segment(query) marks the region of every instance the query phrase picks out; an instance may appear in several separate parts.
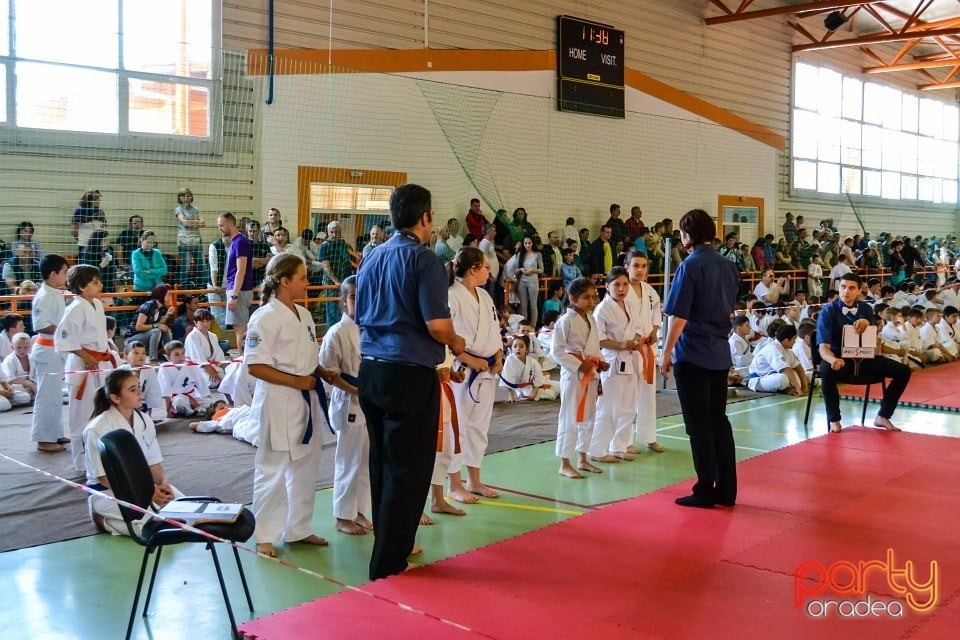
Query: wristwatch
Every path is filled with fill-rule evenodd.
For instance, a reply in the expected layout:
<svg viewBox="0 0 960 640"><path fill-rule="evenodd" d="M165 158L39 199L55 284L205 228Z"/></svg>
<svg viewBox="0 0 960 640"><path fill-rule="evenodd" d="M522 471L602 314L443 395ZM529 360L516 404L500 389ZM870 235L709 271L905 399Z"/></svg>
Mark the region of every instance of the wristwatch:
<svg viewBox="0 0 960 640"><path fill-rule="evenodd" d="M230 299L235 300L239 299L239 295L235 294L231 294Z"/></svg>

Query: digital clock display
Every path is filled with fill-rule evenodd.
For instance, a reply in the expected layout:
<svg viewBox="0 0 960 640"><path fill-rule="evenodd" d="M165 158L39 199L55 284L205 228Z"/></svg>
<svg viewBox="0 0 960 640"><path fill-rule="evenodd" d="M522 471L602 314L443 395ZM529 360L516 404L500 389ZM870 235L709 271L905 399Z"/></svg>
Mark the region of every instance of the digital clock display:
<svg viewBox="0 0 960 640"><path fill-rule="evenodd" d="M607 25L569 16L558 16L558 93L560 110L586 113L624 118L624 32Z"/></svg>

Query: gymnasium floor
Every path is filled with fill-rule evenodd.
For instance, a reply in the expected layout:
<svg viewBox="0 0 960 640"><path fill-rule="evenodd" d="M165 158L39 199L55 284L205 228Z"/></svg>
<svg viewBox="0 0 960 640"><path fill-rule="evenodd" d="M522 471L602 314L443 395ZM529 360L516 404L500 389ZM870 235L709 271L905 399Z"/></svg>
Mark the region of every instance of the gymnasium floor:
<svg viewBox="0 0 960 640"><path fill-rule="evenodd" d="M692 466L680 416L669 416L658 421L659 441L669 449L663 454L647 453L633 462L609 466L604 474L575 482L558 477L552 442L489 455L484 464L484 479L502 489L502 498L467 506L467 517L437 516L435 526L421 528L418 540L426 550L417 562L429 563L558 522L618 500L642 494L692 477ZM128 539L95 534L84 538L0 554L0 573L6 580L4 603L0 616L0 637L36 639L123 638L142 550ZM332 542L328 548L296 547L283 550L282 559L302 570L241 553L256 609L252 616L246 610L233 559L222 546L220 554L238 623L334 593L341 588L322 575L353 585L364 584L371 541L369 536L352 537L333 531L330 490L319 492L315 517L316 531ZM134 626L133 638L230 638L228 623L210 557L198 544L166 549L146 625L139 616ZM798 442L808 437L801 423L805 398L771 396L729 406L740 460ZM895 421L908 431L960 438L960 414L920 409L899 409ZM826 424L821 401L815 398L810 433L819 436ZM859 416L859 403L844 401L843 410L846 417ZM873 404L868 411L868 422L875 409Z"/></svg>

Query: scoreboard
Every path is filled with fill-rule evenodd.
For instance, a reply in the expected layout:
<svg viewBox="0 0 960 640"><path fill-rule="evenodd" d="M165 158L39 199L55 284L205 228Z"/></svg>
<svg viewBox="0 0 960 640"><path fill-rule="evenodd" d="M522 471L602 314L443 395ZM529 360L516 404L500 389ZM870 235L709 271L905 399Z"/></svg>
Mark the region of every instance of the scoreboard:
<svg viewBox="0 0 960 640"><path fill-rule="evenodd" d="M625 118L624 95L624 32L602 24L578 18L562 15L557 17L558 35L557 60L559 110L619 118Z"/></svg>

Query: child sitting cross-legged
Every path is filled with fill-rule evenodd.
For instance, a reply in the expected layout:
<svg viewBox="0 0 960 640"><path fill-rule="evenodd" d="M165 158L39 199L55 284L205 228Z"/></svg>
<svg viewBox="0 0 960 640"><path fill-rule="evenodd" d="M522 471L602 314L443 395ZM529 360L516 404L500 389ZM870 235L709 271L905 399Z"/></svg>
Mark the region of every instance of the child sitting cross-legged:
<svg viewBox="0 0 960 640"><path fill-rule="evenodd" d="M559 383L551 380L545 376L537 359L530 355L528 347L530 339L528 335L513 336L510 346L510 353L505 360L503 370L500 375L499 386L508 389L508 403L520 400L555 400L559 394Z"/></svg>
<svg viewBox="0 0 960 640"><path fill-rule="evenodd" d="M178 341L171 341L166 344L165 350L169 361L159 368L158 373L162 395L165 401L168 416L184 416L202 415L205 408L205 401L209 396L209 390L203 380L199 366L195 363L186 361L183 344Z"/></svg>

